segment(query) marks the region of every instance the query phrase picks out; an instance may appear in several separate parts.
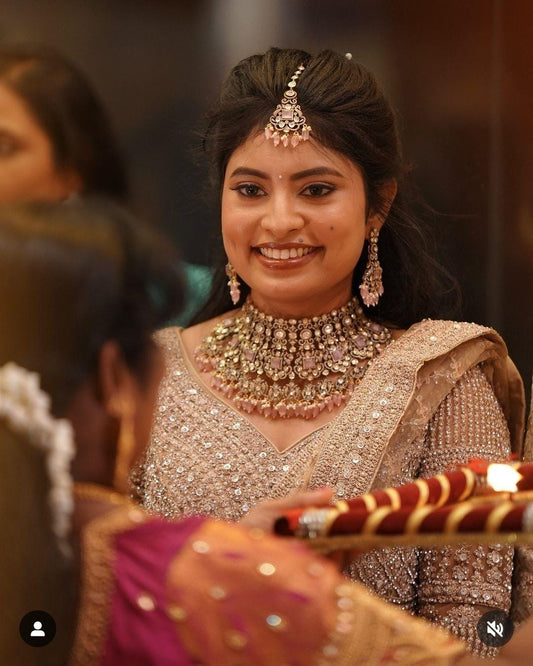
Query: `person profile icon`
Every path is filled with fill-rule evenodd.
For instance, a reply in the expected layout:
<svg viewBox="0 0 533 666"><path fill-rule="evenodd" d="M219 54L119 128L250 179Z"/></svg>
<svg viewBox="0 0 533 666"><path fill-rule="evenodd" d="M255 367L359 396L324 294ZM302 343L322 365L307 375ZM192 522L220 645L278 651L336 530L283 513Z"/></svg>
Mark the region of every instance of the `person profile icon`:
<svg viewBox="0 0 533 666"><path fill-rule="evenodd" d="M22 618L19 625L19 632L23 641L32 647L42 647L47 645L53 641L56 633L56 624L54 619L48 612L41 610L32 610L25 614Z"/></svg>
<svg viewBox="0 0 533 666"><path fill-rule="evenodd" d="M45 637L45 633L42 629L42 624L40 621L36 621L32 624L34 628L30 635L32 637Z"/></svg>

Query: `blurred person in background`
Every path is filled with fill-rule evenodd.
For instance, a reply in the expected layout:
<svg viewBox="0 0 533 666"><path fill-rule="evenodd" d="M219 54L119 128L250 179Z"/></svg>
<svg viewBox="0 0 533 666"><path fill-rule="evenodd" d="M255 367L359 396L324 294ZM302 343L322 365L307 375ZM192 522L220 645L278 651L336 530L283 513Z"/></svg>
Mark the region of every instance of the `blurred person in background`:
<svg viewBox="0 0 533 666"><path fill-rule="evenodd" d="M34 46L22 47L1 45L0 50L0 202L23 200L61 200L77 194L99 194L126 201L128 193L126 173L120 152L105 109L82 72L62 56L49 48Z"/></svg>
<svg viewBox="0 0 533 666"><path fill-rule="evenodd" d="M73 63L51 48L37 45L20 46L0 45L0 203L25 200L63 200L80 195L102 195L123 203L128 202L130 191L125 164L106 110L87 78ZM208 268L184 262L186 281L186 302L177 323L185 323L204 301L211 282L211 274Z"/></svg>

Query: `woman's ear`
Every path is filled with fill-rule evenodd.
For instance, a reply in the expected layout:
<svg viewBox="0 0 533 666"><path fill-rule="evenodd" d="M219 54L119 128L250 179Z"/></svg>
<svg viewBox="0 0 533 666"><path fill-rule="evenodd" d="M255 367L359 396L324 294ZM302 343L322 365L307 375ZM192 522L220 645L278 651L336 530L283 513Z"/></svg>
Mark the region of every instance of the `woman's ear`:
<svg viewBox="0 0 533 666"><path fill-rule="evenodd" d="M367 241L371 229L376 227L379 231L384 224L397 193L397 182L394 178L385 182L378 190L379 207L374 210L371 210L367 218L366 225L366 233Z"/></svg>
<svg viewBox="0 0 533 666"><path fill-rule="evenodd" d="M99 380L102 405L108 416L117 420L119 425L118 436L115 445L114 458L113 487L120 492L127 494L129 490L129 476L132 463L137 455L136 434L137 396L134 376L125 361L121 349L115 341L108 341L102 347L99 359Z"/></svg>
<svg viewBox="0 0 533 666"><path fill-rule="evenodd" d="M83 191L83 182L81 177L75 169L67 167L60 171L59 175L67 200L70 196L74 198Z"/></svg>
<svg viewBox="0 0 533 666"><path fill-rule="evenodd" d="M124 402L124 400L131 399L134 391L132 374L125 361L121 350L118 344L114 341L107 341L102 347L99 355L97 385L102 404L108 415L117 418L121 417L121 406Z"/></svg>

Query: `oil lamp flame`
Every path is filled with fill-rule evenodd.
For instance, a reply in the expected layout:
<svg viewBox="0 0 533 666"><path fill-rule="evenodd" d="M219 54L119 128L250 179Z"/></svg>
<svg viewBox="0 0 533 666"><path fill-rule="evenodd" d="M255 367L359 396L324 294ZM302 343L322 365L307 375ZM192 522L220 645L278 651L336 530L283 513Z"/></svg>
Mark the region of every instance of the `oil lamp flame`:
<svg viewBox="0 0 533 666"><path fill-rule="evenodd" d="M489 464L487 472L487 484L495 491L517 492L517 484L523 476L518 471L509 465L503 464Z"/></svg>

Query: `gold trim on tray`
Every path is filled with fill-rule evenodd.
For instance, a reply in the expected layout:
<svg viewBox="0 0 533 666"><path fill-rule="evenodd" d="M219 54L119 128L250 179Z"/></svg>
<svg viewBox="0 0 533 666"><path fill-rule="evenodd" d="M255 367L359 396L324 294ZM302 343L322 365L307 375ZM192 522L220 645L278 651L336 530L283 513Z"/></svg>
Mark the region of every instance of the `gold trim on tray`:
<svg viewBox="0 0 533 666"><path fill-rule="evenodd" d="M362 551L385 548L404 547L439 548L450 545L459 545L463 544L484 545L500 544L505 545L533 545L533 533L517 533L513 532L496 534L482 533L465 533L444 534L440 533L377 535L343 535L305 539L304 542L312 549L321 553L327 553L339 550L353 549Z"/></svg>

